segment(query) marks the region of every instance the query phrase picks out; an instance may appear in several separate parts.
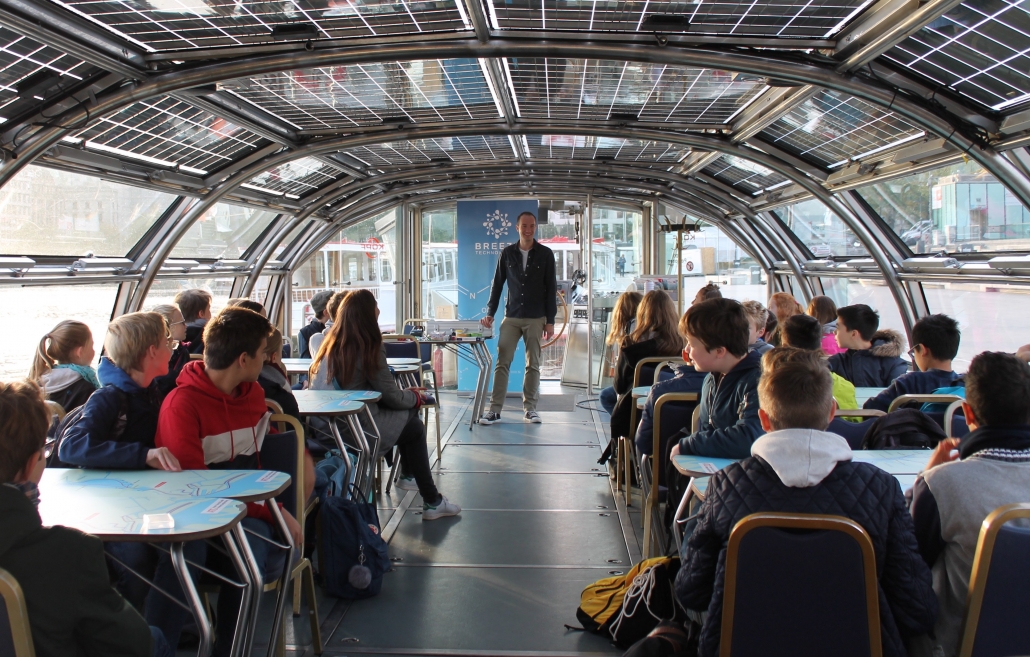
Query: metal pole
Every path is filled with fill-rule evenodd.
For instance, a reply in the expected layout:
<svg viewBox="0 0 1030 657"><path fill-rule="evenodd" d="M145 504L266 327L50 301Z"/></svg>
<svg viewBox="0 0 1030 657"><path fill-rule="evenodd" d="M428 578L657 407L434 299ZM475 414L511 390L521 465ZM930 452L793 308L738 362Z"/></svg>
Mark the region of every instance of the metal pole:
<svg viewBox="0 0 1030 657"><path fill-rule="evenodd" d="M592 247L593 241L592 218L592 195L587 194L586 220L587 260L584 268L587 273L587 291L588 295L587 304L587 394L590 397L593 393L592 341L593 321L593 272Z"/></svg>
<svg viewBox="0 0 1030 657"><path fill-rule="evenodd" d="M677 255L678 271L677 294L677 313L681 318L683 314L683 278L682 255L683 245L682 243L683 231L682 226L677 232Z"/></svg>

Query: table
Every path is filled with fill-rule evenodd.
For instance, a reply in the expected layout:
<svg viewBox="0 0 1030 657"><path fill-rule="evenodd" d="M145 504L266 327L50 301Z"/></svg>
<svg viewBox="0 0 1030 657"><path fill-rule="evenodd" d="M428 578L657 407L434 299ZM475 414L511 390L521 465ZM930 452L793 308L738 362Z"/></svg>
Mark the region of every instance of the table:
<svg viewBox="0 0 1030 657"><path fill-rule="evenodd" d="M464 360L476 366L478 371L476 388L473 396L472 415L469 425L469 431L477 423L483 412L490 383L489 377L493 366L493 360L485 341L484 337L464 337L448 339L417 338L419 343L448 349ZM468 350L468 355L463 351Z"/></svg>
<svg viewBox="0 0 1030 657"><path fill-rule="evenodd" d="M389 368L391 372L395 377L402 388L415 387L421 387L421 360L416 364L390 364ZM391 360L409 360L407 359L388 359ZM418 359L409 359L413 361Z"/></svg>
<svg viewBox="0 0 1030 657"><path fill-rule="evenodd" d="M886 388L878 387L856 387L855 390L857 404L858 408L862 408L867 400L874 397L884 390Z"/></svg>
<svg viewBox="0 0 1030 657"><path fill-rule="evenodd" d="M698 477L692 479L690 486L691 492L701 500L704 499L707 487L710 477ZM913 487L918 475L902 474L894 474L895 479L899 482L904 493Z"/></svg>
<svg viewBox="0 0 1030 657"><path fill-rule="evenodd" d="M292 375L303 374L307 373L312 363L312 359L308 358L284 358L280 360L286 369L288 374Z"/></svg>
<svg viewBox="0 0 1030 657"><path fill-rule="evenodd" d="M158 543L169 542L173 567L178 575L201 635L198 656L207 657L212 649L212 630L199 595L188 572L183 547L186 542L221 536L238 572L244 580L244 598L257 595L248 567L229 534L243 531L240 522L246 515L246 506L239 501L212 497L194 499L151 489L128 489L104 486L87 486L61 482L59 475L47 477L46 470L40 485L40 514L44 526L62 525L95 535L106 541L138 541ZM168 529L143 530L144 514L168 513L173 517L175 526ZM237 638L250 615L241 609L240 620L237 624Z"/></svg>
<svg viewBox="0 0 1030 657"><path fill-rule="evenodd" d="M410 357L397 357L395 358L387 358L388 365L392 367L404 365L405 366L416 365L420 367L423 363L420 358Z"/></svg>
<svg viewBox="0 0 1030 657"><path fill-rule="evenodd" d="M360 490L366 491L381 439L367 404L378 400L382 395L376 391L358 391L305 390L293 392L298 404L298 414L303 417L321 417L328 418L331 432L347 468L352 468L345 443L334 418L344 418L359 450L359 457L355 482ZM357 417L363 411L366 415L374 433L368 434L374 438L371 448L365 438L366 433ZM360 402L351 396L365 397Z"/></svg>

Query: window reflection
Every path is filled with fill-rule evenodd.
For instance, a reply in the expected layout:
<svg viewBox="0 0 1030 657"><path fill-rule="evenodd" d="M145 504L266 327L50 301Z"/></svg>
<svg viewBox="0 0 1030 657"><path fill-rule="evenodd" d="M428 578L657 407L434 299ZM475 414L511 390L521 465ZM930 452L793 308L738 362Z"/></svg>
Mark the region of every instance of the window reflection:
<svg viewBox="0 0 1030 657"><path fill-rule="evenodd" d="M240 258L277 215L273 212L219 202L198 218L172 251L172 257L189 258L217 258L236 259Z"/></svg>
<svg viewBox="0 0 1030 657"><path fill-rule="evenodd" d="M836 256L849 256L866 255L867 251L855 235L844 222L817 200L808 200L776 211L783 222L792 230L799 240L809 248L815 258L828 258Z"/></svg>

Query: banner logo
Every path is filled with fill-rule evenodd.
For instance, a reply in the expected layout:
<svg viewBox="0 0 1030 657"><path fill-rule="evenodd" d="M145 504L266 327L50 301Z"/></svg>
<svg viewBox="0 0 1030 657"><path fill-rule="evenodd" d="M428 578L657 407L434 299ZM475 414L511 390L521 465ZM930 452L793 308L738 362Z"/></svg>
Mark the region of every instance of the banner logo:
<svg viewBox="0 0 1030 657"><path fill-rule="evenodd" d="M486 229L487 235L492 236L495 240L507 234L509 229L512 225L508 218L508 214L500 212L500 210L495 209L493 213L487 215L486 221L482 224Z"/></svg>

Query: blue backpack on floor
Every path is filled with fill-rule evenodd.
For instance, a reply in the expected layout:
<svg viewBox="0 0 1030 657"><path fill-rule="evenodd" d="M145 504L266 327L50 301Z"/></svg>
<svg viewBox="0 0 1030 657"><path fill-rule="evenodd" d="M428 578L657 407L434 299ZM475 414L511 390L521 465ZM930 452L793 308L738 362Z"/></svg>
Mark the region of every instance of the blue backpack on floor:
<svg viewBox="0 0 1030 657"><path fill-rule="evenodd" d="M321 542L323 570L322 574L328 595L352 600L376 596L382 588L383 575L390 569L387 546L381 535L381 526L375 505L367 502L367 497L351 484L351 499L344 498L330 483L329 494L321 504L320 514L322 538Z"/></svg>

